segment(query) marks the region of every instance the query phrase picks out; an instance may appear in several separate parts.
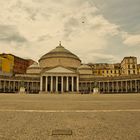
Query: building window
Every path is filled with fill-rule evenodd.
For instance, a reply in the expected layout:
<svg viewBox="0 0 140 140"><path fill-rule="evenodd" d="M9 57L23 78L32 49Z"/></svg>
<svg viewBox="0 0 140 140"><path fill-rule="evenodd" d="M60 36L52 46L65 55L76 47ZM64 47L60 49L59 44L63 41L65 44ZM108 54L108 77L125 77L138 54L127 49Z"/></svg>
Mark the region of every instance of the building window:
<svg viewBox="0 0 140 140"><path fill-rule="evenodd" d="M128 74L130 74L130 70L128 70Z"/></svg>
<svg viewBox="0 0 140 140"><path fill-rule="evenodd" d="M133 70L133 74L135 74L135 70Z"/></svg>
<svg viewBox="0 0 140 140"><path fill-rule="evenodd" d="M130 59L130 63L133 63L133 59Z"/></svg>
<svg viewBox="0 0 140 140"><path fill-rule="evenodd" d="M129 58L127 63L130 63Z"/></svg>

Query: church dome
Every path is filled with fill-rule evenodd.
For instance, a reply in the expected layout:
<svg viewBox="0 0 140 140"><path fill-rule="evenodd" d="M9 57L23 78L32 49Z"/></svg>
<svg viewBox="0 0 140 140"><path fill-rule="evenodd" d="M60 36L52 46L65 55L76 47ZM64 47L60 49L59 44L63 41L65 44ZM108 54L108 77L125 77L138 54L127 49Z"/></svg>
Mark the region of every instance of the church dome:
<svg viewBox="0 0 140 140"><path fill-rule="evenodd" d="M89 65L85 64L84 64L79 67L78 68L79 73L82 74L92 74L92 69Z"/></svg>
<svg viewBox="0 0 140 140"><path fill-rule="evenodd" d="M39 74L41 70L41 68L37 62L35 62L27 68L26 73L29 74Z"/></svg>
<svg viewBox="0 0 140 140"><path fill-rule="evenodd" d="M91 67L90 66L86 64L83 64L79 67L77 68L81 70L82 69L90 69L91 71Z"/></svg>
<svg viewBox="0 0 140 140"><path fill-rule="evenodd" d="M74 54L62 46L60 42L59 46L58 46L54 49L42 56L39 61L41 67L54 67L60 65L66 67L76 68L80 66L81 64L81 60Z"/></svg>
<svg viewBox="0 0 140 140"><path fill-rule="evenodd" d="M33 63L33 64L28 67L28 69L33 68L40 68L39 64L36 62Z"/></svg>

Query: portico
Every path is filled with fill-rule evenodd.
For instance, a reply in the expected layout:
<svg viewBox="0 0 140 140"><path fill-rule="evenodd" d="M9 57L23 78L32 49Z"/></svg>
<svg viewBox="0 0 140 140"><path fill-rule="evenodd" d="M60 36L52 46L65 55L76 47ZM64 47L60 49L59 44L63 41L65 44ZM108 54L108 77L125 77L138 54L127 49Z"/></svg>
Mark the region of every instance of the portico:
<svg viewBox="0 0 140 140"><path fill-rule="evenodd" d="M79 77L78 73L74 72L76 71L70 70L69 69L59 66L57 67L56 67L50 70L46 70L42 75L40 79L40 83L41 83L40 87L42 92L51 93L59 93L74 92L78 92L79 90Z"/></svg>

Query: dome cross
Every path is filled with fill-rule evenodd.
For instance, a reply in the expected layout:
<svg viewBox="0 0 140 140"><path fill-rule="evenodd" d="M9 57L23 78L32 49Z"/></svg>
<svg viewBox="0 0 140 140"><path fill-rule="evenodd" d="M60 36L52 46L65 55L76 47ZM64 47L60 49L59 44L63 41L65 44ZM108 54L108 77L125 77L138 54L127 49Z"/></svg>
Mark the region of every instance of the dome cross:
<svg viewBox="0 0 140 140"><path fill-rule="evenodd" d="M59 41L59 46L61 46L61 41Z"/></svg>

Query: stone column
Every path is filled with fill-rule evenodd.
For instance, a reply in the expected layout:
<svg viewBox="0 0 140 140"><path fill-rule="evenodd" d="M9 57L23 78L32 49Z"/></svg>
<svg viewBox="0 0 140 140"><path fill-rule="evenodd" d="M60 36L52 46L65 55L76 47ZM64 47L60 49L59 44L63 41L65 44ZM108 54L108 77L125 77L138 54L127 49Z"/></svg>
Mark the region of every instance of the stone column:
<svg viewBox="0 0 140 140"><path fill-rule="evenodd" d="M48 92L48 76L46 76L46 92Z"/></svg>
<svg viewBox="0 0 140 140"><path fill-rule="evenodd" d="M43 77L41 75L40 80L40 90L42 93L43 87L42 89L43 85L43 81L42 83Z"/></svg>
<svg viewBox="0 0 140 140"><path fill-rule="evenodd" d="M2 81L0 79L0 89L2 89Z"/></svg>
<svg viewBox="0 0 140 140"><path fill-rule="evenodd" d="M116 88L117 94L119 91L118 86L118 82L120 81L116 81Z"/></svg>
<svg viewBox="0 0 140 140"><path fill-rule="evenodd" d="M56 76L56 92L58 92L58 76Z"/></svg>
<svg viewBox="0 0 140 140"><path fill-rule="evenodd" d="M79 77L77 75L77 92L79 92Z"/></svg>
<svg viewBox="0 0 140 140"><path fill-rule="evenodd" d="M9 81L10 88L9 92L13 91L12 90L12 81Z"/></svg>
<svg viewBox="0 0 140 140"><path fill-rule="evenodd" d="M74 85L73 84L74 84L73 80L74 82L74 77L72 75L71 79L72 81L72 93L74 90Z"/></svg>
<svg viewBox="0 0 140 140"><path fill-rule="evenodd" d="M32 93L34 90L33 82L31 81Z"/></svg>
<svg viewBox="0 0 140 140"><path fill-rule="evenodd" d="M137 94L137 80L135 80L135 91Z"/></svg>
<svg viewBox="0 0 140 140"><path fill-rule="evenodd" d="M15 81L13 81L13 92L15 92Z"/></svg>
<svg viewBox="0 0 140 140"><path fill-rule="evenodd" d="M109 94L110 90L109 86L110 82L108 82L108 92Z"/></svg>
<svg viewBox="0 0 140 140"><path fill-rule="evenodd" d="M10 92L11 88L10 81L8 81L8 92Z"/></svg>
<svg viewBox="0 0 140 140"><path fill-rule="evenodd" d="M132 79L130 82L130 87L132 93Z"/></svg>
<svg viewBox="0 0 140 140"><path fill-rule="evenodd" d="M39 83L37 81L37 93L39 90Z"/></svg>
<svg viewBox="0 0 140 140"><path fill-rule="evenodd" d="M19 81L17 81L17 92L19 92Z"/></svg>
<svg viewBox="0 0 140 140"><path fill-rule="evenodd" d="M103 94L105 91L105 82L103 80Z"/></svg>
<svg viewBox="0 0 140 140"><path fill-rule="evenodd" d="M38 83L36 81L36 89L35 89L37 93L38 87Z"/></svg>
<svg viewBox="0 0 140 140"><path fill-rule="evenodd" d="M3 82L3 92L5 92L5 79Z"/></svg>
<svg viewBox="0 0 140 140"><path fill-rule="evenodd" d="M29 80L27 83L27 92L29 92ZM40 87L39 88L40 90Z"/></svg>
<svg viewBox="0 0 140 140"><path fill-rule="evenodd" d="M11 91L13 92L14 85L14 81L11 81Z"/></svg>
<svg viewBox="0 0 140 140"><path fill-rule="evenodd" d="M53 76L51 76L51 92L53 92Z"/></svg>
<svg viewBox="0 0 140 140"><path fill-rule="evenodd" d="M125 81L126 85L125 89L126 87L126 94L128 92L128 88L127 81Z"/></svg>
<svg viewBox="0 0 140 140"><path fill-rule="evenodd" d="M34 82L34 90L36 93L37 86L36 82Z"/></svg>
<svg viewBox="0 0 140 140"><path fill-rule="evenodd" d="M91 92L91 82L89 83L90 85L90 94Z"/></svg>
<svg viewBox="0 0 140 140"><path fill-rule="evenodd" d="M114 82L112 82L112 94L114 91Z"/></svg>
<svg viewBox="0 0 140 140"><path fill-rule="evenodd" d="M67 85L66 83L67 87L66 85L66 90L69 91L69 85L68 78L70 77L66 77Z"/></svg>
<svg viewBox="0 0 140 140"><path fill-rule="evenodd" d="M100 86L101 88L100 84L100 80L99 82L99 87L98 91L100 94Z"/></svg>
<svg viewBox="0 0 140 140"><path fill-rule="evenodd" d="M140 80L137 80L138 88L138 92L140 92Z"/></svg>
<svg viewBox="0 0 140 140"><path fill-rule="evenodd" d="M38 82L36 82L36 92L38 92Z"/></svg>
<svg viewBox="0 0 140 140"><path fill-rule="evenodd" d="M123 81L121 81L121 91L123 94Z"/></svg>
<svg viewBox="0 0 140 140"><path fill-rule="evenodd" d="M61 76L61 91L63 94L63 88L64 90L63 85L63 76Z"/></svg>

